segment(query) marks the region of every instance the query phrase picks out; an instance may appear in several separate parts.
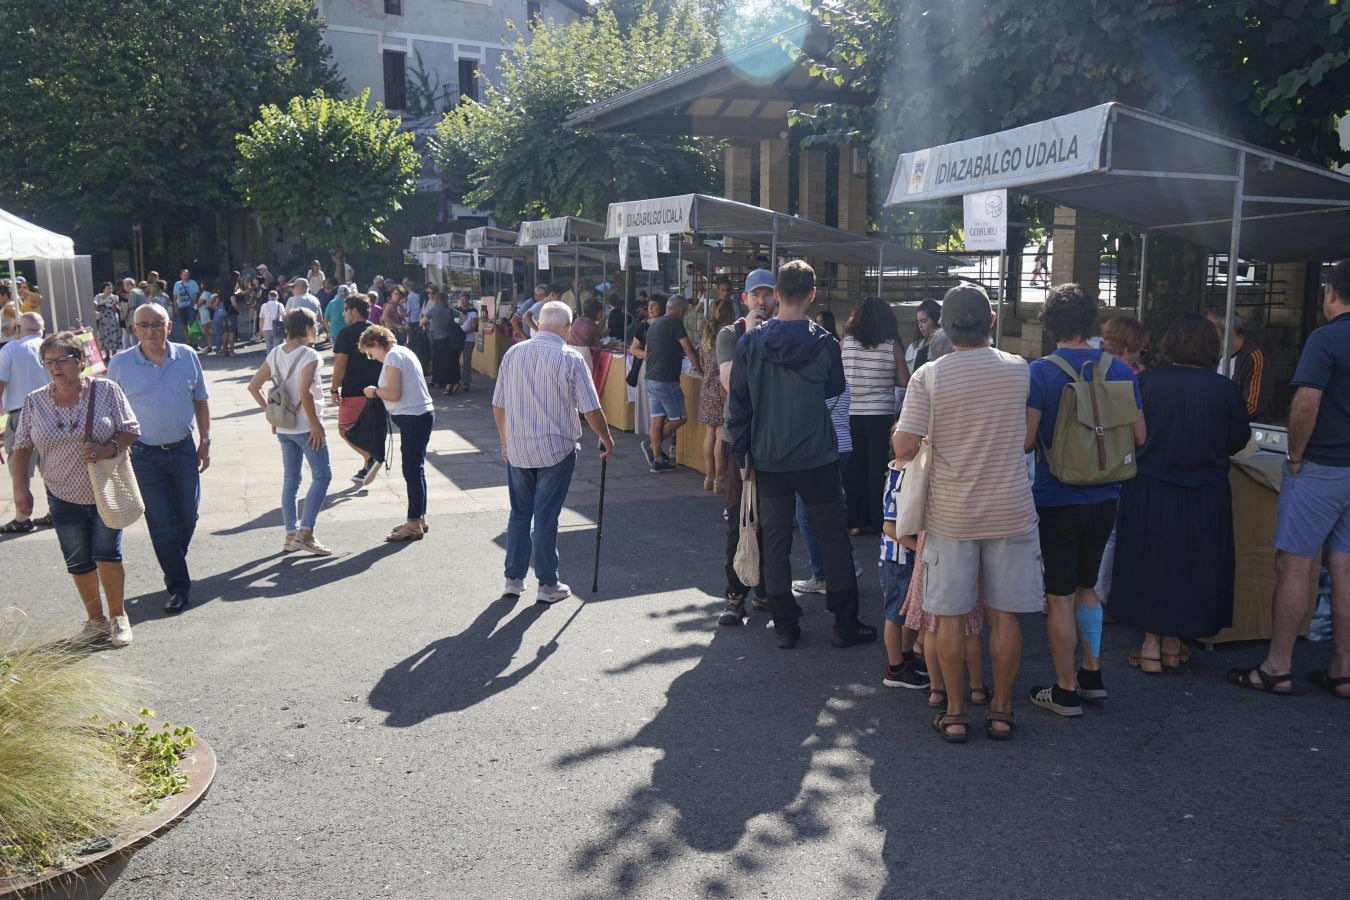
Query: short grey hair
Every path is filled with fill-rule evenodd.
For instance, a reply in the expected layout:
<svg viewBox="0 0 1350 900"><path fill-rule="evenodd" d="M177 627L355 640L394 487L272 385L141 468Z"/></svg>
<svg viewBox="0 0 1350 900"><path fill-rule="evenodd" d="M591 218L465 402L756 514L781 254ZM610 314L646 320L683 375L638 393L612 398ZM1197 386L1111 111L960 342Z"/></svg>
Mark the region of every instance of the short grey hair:
<svg viewBox="0 0 1350 900"><path fill-rule="evenodd" d="M549 301L543 304L536 316L537 321L541 329L550 330L568 326L572 321L572 309L560 301Z"/></svg>
<svg viewBox="0 0 1350 900"><path fill-rule="evenodd" d="M685 309L687 306L686 298L680 294L673 294L668 299L666 303L666 312L672 312Z"/></svg>

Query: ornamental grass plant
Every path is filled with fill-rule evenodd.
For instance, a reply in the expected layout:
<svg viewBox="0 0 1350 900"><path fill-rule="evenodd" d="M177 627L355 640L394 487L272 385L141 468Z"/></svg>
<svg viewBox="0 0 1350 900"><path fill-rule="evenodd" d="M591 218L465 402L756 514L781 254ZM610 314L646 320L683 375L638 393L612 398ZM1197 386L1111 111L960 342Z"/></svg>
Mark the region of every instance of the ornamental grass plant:
<svg viewBox="0 0 1350 900"><path fill-rule="evenodd" d="M190 729L165 730L153 735L143 721L128 727L124 718L137 719L135 696L144 696L145 684L98 662L98 654L62 641L44 640L0 615L0 877L30 873L61 864L66 857L117 833L118 828L151 808L156 799L182 789L182 779L173 770L178 751L191 743Z"/></svg>

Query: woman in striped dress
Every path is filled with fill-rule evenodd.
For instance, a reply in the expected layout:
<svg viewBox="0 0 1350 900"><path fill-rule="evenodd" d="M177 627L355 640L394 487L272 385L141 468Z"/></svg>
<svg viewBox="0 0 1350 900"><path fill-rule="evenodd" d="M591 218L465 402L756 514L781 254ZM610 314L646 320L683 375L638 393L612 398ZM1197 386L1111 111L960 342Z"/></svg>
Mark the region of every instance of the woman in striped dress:
<svg viewBox="0 0 1350 900"><path fill-rule="evenodd" d="M896 342L897 326L892 308L878 296L864 299L846 325L842 353L844 371L851 392L850 425L853 449L843 472L850 535L880 533L882 526L882 509L874 499L881 495L890 452L889 433L895 419L895 387L908 385L908 373L902 349Z"/></svg>

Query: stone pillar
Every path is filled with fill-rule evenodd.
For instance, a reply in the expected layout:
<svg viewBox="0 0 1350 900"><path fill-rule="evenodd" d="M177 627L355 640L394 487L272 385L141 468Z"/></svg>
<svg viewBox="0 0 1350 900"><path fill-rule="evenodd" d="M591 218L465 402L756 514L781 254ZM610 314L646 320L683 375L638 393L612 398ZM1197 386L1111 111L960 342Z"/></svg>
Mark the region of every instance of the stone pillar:
<svg viewBox="0 0 1350 900"><path fill-rule="evenodd" d="M724 198L750 204L753 197L753 154L756 150L754 146L740 145L728 145L724 150Z"/></svg>
<svg viewBox="0 0 1350 900"><path fill-rule="evenodd" d="M800 153L799 170L799 193L798 212L801 217L810 221L823 224L826 220L826 188L827 156L825 151L814 149L802 149Z"/></svg>
<svg viewBox="0 0 1350 900"><path fill-rule="evenodd" d="M1099 297L1101 235L1104 229L1103 217L1061 206L1055 209L1054 241L1051 265L1052 284L1077 283L1093 298Z"/></svg>
<svg viewBox="0 0 1350 900"><path fill-rule="evenodd" d="M838 227L842 230L866 235L868 228L869 166L866 148L843 147L840 151L837 179ZM839 272L840 283L848 289L850 295L859 297L871 295L876 291L875 283L862 284L864 269L854 266L841 266Z"/></svg>
<svg viewBox="0 0 1350 900"><path fill-rule="evenodd" d="M760 141L760 207L784 213L789 212L789 148L786 139L774 138Z"/></svg>

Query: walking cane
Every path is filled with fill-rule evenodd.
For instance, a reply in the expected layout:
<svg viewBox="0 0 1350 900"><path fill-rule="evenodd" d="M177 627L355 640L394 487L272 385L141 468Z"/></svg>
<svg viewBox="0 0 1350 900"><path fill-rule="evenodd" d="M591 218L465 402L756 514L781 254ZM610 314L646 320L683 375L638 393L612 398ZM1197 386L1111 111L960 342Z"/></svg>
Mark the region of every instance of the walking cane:
<svg viewBox="0 0 1350 900"><path fill-rule="evenodd" d="M593 574L592 593L596 593L598 589L598 575L600 556L600 549L602 533L603 515L607 462L607 458L601 457L601 472L596 531L595 556ZM603 443L600 447L603 451Z"/></svg>

